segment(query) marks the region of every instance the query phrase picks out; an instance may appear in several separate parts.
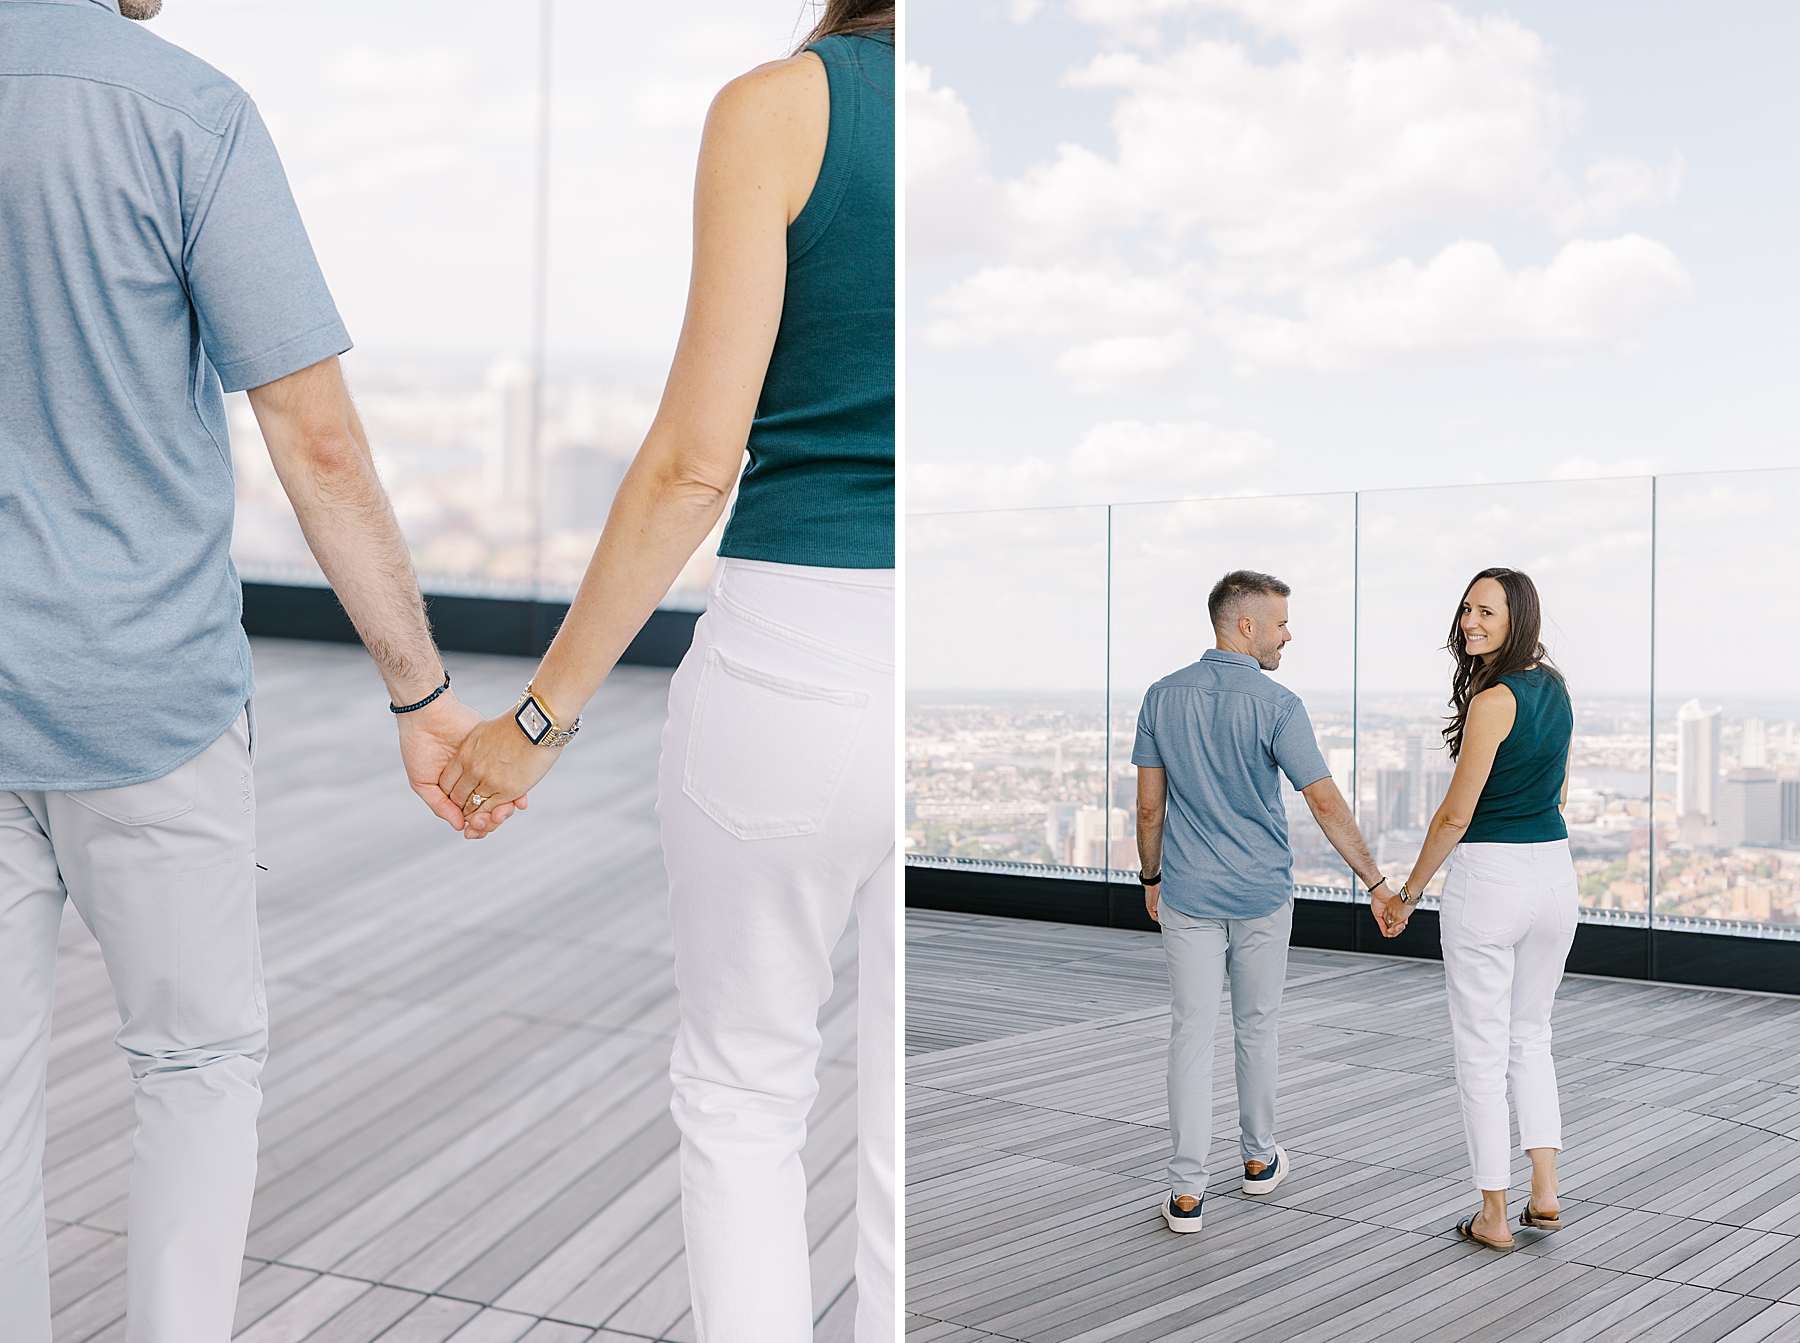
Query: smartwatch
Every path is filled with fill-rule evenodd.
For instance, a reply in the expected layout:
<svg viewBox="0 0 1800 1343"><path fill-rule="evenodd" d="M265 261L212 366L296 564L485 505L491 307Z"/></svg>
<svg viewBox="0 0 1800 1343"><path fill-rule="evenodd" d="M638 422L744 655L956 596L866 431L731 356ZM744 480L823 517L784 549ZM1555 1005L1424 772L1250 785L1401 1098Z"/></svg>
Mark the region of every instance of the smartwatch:
<svg viewBox="0 0 1800 1343"><path fill-rule="evenodd" d="M572 740L581 727L580 716L566 730L559 727L554 718L534 693L532 686L529 682L513 716L516 723L527 738L534 745L560 748Z"/></svg>

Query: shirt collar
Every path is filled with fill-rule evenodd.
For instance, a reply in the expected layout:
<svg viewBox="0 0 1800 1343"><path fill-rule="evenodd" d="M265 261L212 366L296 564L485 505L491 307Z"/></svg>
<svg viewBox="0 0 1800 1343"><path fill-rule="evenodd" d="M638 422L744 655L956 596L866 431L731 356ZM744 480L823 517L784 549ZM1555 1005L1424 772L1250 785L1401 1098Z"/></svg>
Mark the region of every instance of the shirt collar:
<svg viewBox="0 0 1800 1343"><path fill-rule="evenodd" d="M1260 664L1255 657L1242 653L1214 648L1204 651L1202 661L1210 660L1227 662L1236 665L1248 666L1260 670Z"/></svg>

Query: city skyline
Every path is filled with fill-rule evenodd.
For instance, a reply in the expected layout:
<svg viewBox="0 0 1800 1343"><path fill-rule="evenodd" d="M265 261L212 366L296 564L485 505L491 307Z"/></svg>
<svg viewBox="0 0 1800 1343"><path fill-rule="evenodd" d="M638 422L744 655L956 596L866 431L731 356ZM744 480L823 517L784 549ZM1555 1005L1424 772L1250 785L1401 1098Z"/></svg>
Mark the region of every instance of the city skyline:
<svg viewBox="0 0 1800 1343"><path fill-rule="evenodd" d="M1100 697L1019 695L976 700L910 695L907 716L907 853L999 858L1042 865L1136 870L1131 829L1134 772L1128 762L1136 707L1115 703L1110 738ZM1591 701L1579 706L1567 816L1584 907L1643 916L1648 900L1652 810L1655 818L1657 913L1800 926L1800 702L1784 718L1742 717L1721 724L1719 780L1743 773L1746 751L1775 785L1785 829L1771 843L1726 843L1716 825L1697 842L1683 840L1675 811L1680 765L1674 715L1657 715L1656 788L1651 788L1649 716L1642 703ZM1353 801L1379 866L1397 880L1418 854L1426 806L1440 800L1444 776L1430 743L1438 722L1369 711L1354 715L1342 707L1312 707L1319 746L1340 786L1351 749L1358 751ZM1304 800L1284 786L1297 883L1352 889L1348 872L1312 822Z"/></svg>

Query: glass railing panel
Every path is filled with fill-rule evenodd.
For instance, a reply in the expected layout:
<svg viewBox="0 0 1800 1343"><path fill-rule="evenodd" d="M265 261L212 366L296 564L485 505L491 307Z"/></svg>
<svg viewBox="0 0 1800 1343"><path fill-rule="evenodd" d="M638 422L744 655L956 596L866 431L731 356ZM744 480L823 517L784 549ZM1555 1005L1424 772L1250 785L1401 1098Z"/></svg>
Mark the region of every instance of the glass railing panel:
<svg viewBox="0 0 1800 1343"><path fill-rule="evenodd" d="M1800 678L1800 629L1780 611L1783 594L1800 570L1800 470L1776 470L1658 477L1656 499L1656 674L1658 759L1656 912L1659 927L1785 936L1800 935Z"/></svg>
<svg viewBox="0 0 1800 1343"><path fill-rule="evenodd" d="M687 7L679 24L655 7L564 3L554 5L547 252L547 345L540 448L543 503L539 593L548 600L569 600L585 570L619 484L654 416L679 334L690 276L694 172L705 115L715 93L733 78L792 49L799 12L791 0L738 0ZM664 606L701 608L724 524L723 518L673 584Z"/></svg>
<svg viewBox="0 0 1800 1343"><path fill-rule="evenodd" d="M1576 716L1566 817L1584 905L1599 917L1642 922L1647 915L1652 787L1650 757L1651 482L1647 478L1367 492L1359 495L1358 786L1360 820L1384 872L1397 882L1409 872L1454 768L1443 745L1452 663L1446 647L1464 588L1478 570L1503 565L1528 572L1539 589L1544 609L1543 642L1567 678ZM1441 889L1441 871L1427 893Z"/></svg>
<svg viewBox="0 0 1800 1343"><path fill-rule="evenodd" d="M273 135L322 269L356 347L342 363L426 590L525 595L536 569L535 509L520 485L528 445L533 179L537 84L535 6L458 7L451 22L443 5L423 0L320 0L302 7L256 4L169 8L151 27L230 74L254 97ZM233 554L246 580L323 583L273 470L245 395L228 397L228 418L239 493Z"/></svg>
<svg viewBox="0 0 1800 1343"><path fill-rule="evenodd" d="M1139 708L1150 684L1200 658L1216 641L1206 610L1211 586L1230 570L1250 569L1271 574L1291 586L1290 630L1293 635L1272 678L1302 695L1322 753L1348 798L1353 792L1353 728L1355 504L1349 493L1287 497L1226 499L1114 506L1112 523L1110 781L1113 810L1111 860L1114 869L1139 870L1134 832L1135 771L1130 763ZM1313 820L1309 806L1282 780L1297 883L1349 888L1352 877Z"/></svg>
<svg viewBox="0 0 1800 1343"><path fill-rule="evenodd" d="M1107 860L1106 605L1107 509L1088 507L911 516L907 521L906 636L907 659L905 852L1006 860L1064 868L1101 868Z"/></svg>

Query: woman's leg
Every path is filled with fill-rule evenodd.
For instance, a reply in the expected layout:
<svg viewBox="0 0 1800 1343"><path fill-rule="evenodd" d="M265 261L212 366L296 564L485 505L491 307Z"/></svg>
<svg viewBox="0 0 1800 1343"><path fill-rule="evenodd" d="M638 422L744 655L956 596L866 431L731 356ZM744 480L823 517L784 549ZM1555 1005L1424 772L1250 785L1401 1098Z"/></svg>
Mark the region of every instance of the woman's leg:
<svg viewBox="0 0 1800 1343"><path fill-rule="evenodd" d="M896 1317L896 1214L895 1155L896 1147L895 856L891 848L887 858L858 893L856 903L859 931L857 1076L858 1080L858 1148L856 1281L858 1296L856 1339L886 1343L893 1338Z"/></svg>
<svg viewBox="0 0 1800 1343"><path fill-rule="evenodd" d="M1486 880L1488 863L1464 860L1447 880L1440 924L1449 1011L1452 1025L1460 1103L1475 1186L1483 1193L1484 1209L1476 1230L1492 1240L1506 1241L1506 1193L1510 1178L1510 1127L1506 1096L1507 1065L1517 929L1527 911L1517 909L1517 888L1511 884ZM1496 862L1510 862L1515 855L1499 854Z"/></svg>
<svg viewBox="0 0 1800 1343"><path fill-rule="evenodd" d="M1551 1045L1551 1014L1577 924L1578 886L1565 843L1534 845L1536 912L1531 929L1518 944L1511 1006L1509 1076L1522 1147L1530 1154L1533 1165L1531 1208L1551 1214L1559 1208L1555 1155L1562 1147L1559 1098Z"/></svg>
<svg viewBox="0 0 1800 1343"><path fill-rule="evenodd" d="M765 573L763 599L753 613L719 590L672 685L657 802L667 863L680 1016L671 1065L673 1114L681 1133L683 1220L697 1334L703 1343L803 1343L811 1337L814 1309L805 1222L806 1181L800 1160L808 1112L817 1093L818 1013L833 988L829 958L857 899L892 856L892 677L827 657L787 627L831 607L829 596ZM780 598L791 588L799 609L783 609ZM881 995L881 973L859 968Z"/></svg>

